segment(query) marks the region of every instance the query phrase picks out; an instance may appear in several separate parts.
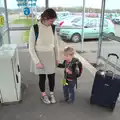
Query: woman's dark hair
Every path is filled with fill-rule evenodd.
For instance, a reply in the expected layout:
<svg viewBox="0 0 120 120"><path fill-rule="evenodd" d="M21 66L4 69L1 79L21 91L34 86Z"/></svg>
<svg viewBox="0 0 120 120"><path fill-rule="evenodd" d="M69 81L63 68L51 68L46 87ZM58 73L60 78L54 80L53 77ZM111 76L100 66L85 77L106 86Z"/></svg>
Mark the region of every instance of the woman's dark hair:
<svg viewBox="0 0 120 120"><path fill-rule="evenodd" d="M56 13L52 8L49 8L45 10L41 15L41 19L44 20L52 19L57 18L57 14Z"/></svg>

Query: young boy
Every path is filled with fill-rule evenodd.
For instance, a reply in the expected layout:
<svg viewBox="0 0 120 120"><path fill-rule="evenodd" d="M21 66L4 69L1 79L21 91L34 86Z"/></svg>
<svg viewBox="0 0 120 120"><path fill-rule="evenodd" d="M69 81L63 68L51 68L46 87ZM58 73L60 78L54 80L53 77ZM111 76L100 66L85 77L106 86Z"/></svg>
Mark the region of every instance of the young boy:
<svg viewBox="0 0 120 120"><path fill-rule="evenodd" d="M77 86L77 78L81 76L82 70L82 64L78 59L74 57L74 49L70 47L68 47L64 49L64 59L65 59L63 63L62 64L58 64L58 67L61 68L65 68L64 73L65 83L63 84L64 100L64 101L69 103L73 103L75 99L75 95L74 88L76 84Z"/></svg>

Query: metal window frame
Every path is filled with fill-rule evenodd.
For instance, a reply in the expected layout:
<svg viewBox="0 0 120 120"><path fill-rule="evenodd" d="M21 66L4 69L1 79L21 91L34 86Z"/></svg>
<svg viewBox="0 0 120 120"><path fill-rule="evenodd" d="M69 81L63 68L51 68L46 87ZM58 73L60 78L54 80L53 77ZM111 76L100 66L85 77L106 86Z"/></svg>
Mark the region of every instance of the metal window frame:
<svg viewBox="0 0 120 120"><path fill-rule="evenodd" d="M104 18L105 6L106 0L102 0L101 9L101 15L100 19L101 17L100 22L100 29L99 34L100 32L98 44L97 59L96 64L99 65L99 61L101 54L102 38L103 29L104 23Z"/></svg>
<svg viewBox="0 0 120 120"><path fill-rule="evenodd" d="M84 23L85 11L85 0L83 0L83 6L82 19L82 33L81 46L81 52L85 51L83 49L84 45L83 47L84 39Z"/></svg>
<svg viewBox="0 0 120 120"><path fill-rule="evenodd" d="M96 63L98 66L101 62L101 60L104 61L108 60L106 59L103 55L102 57L102 52L101 54L102 50L102 42L103 38L105 38L115 41L120 42L120 37L116 36L110 36L107 34L103 32L104 22L104 16L105 10L106 0L102 0L101 9L101 15L100 28L100 32L98 44L97 59ZM113 67L116 65L112 63L113 62L108 61L108 64L112 66ZM119 72L120 71L120 67L118 66L116 66L116 68Z"/></svg>
<svg viewBox="0 0 120 120"><path fill-rule="evenodd" d="M45 0L45 7L46 9L49 8L49 0Z"/></svg>
<svg viewBox="0 0 120 120"><path fill-rule="evenodd" d="M8 28L7 28L1 33L2 35L3 37L5 33L8 32Z"/></svg>
<svg viewBox="0 0 120 120"><path fill-rule="evenodd" d="M9 22L7 21L9 21L8 17L7 6L7 2L8 1L4 0L5 12L6 21L7 23L6 22L7 26L8 31L7 29L8 33L8 43L10 44L11 43L10 38L10 33L9 26Z"/></svg>
<svg viewBox="0 0 120 120"><path fill-rule="evenodd" d="M4 0L5 8L5 12L7 23L7 27L8 29L4 31L8 31L8 36L9 40L8 38L9 45L11 43L10 38L10 31L23 30L29 30L31 26L23 27L9 27L8 18L7 8L7 4L6 0ZM83 0L83 6L82 21L82 27L78 28L72 27L60 27L60 29L67 29L71 28L72 29L82 29L82 34L81 47L81 51L83 51L84 36L84 23L85 9L85 0ZM99 32L102 33L103 29L104 14L105 8L105 4L106 0L102 0L101 11L101 19L100 30L101 31ZM98 56L97 54L98 57L96 58L99 58L101 53L101 41L102 43L101 38L101 34L100 34L99 40L98 45ZM49 6L49 0L45 0L45 4L46 10ZM32 26L34 24L33 11L32 14L32 20L31 18L32 22ZM59 28L58 26L57 28Z"/></svg>
<svg viewBox="0 0 120 120"><path fill-rule="evenodd" d="M107 61L107 58L106 58L102 56L100 56L100 59L103 61ZM115 64L111 63L113 62L108 61L108 63L110 66L115 67ZM116 65L116 70L120 71L120 69L119 64L117 67Z"/></svg>
<svg viewBox="0 0 120 120"><path fill-rule="evenodd" d="M105 61L106 59L102 56L101 55L102 42L102 38L103 36L106 37L108 36L103 33L104 19L105 6L106 0L102 0L101 9L101 16L100 25L100 29L99 33L100 33L98 44L97 59L96 63L99 64L99 59L101 59ZM30 27L32 26L18 27L9 27L9 22L7 21L9 21L8 17L7 6L7 0L4 0L5 11L5 15L7 24L7 28L2 32L2 36L4 36L5 33L8 32L8 43L11 44L10 35L10 31L17 31L30 30ZM85 0L83 0L83 6L82 21L82 27L76 27L78 28L74 27L56 27L57 30L57 28L62 29L82 29L82 33L81 48L81 52L85 50L83 50L84 46L83 47L84 39L84 24L85 8ZM45 8L47 9L49 6L49 0L45 0ZM32 20L32 25L34 24L33 9L32 10L32 17L31 22ZM115 39L113 37L113 40L120 42L120 38L119 37ZM112 63L108 63L111 64L112 67L113 65ZM118 67L116 68L120 70L120 68ZM115 37L117 37L116 35Z"/></svg>
<svg viewBox="0 0 120 120"><path fill-rule="evenodd" d="M21 31L26 30L30 30L31 26L28 26L24 27L9 27L9 30L12 31Z"/></svg>

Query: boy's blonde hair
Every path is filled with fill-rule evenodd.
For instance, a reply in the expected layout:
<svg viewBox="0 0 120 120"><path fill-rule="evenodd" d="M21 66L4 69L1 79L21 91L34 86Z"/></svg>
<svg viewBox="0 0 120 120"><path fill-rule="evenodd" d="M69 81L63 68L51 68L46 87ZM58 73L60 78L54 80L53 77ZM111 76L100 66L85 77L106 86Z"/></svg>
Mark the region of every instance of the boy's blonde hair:
<svg viewBox="0 0 120 120"><path fill-rule="evenodd" d="M69 55L73 56L75 52L73 48L68 46L69 47L65 47L64 52L65 57L66 56Z"/></svg>

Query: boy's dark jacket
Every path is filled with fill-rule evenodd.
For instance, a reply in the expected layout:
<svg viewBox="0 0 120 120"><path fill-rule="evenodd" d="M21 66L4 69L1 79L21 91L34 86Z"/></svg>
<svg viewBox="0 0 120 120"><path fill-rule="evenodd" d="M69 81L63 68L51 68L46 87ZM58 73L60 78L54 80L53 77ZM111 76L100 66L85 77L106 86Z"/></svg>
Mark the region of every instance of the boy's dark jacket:
<svg viewBox="0 0 120 120"><path fill-rule="evenodd" d="M81 76L82 70L82 64L77 58L73 58L70 63L67 64L67 63L66 59L62 64L58 64L59 69L60 68L68 68L71 72L72 70L72 74L70 74L66 73L66 69L64 71L64 75L65 79L68 79L75 80L79 77ZM77 70L77 68L78 68L78 69Z"/></svg>

